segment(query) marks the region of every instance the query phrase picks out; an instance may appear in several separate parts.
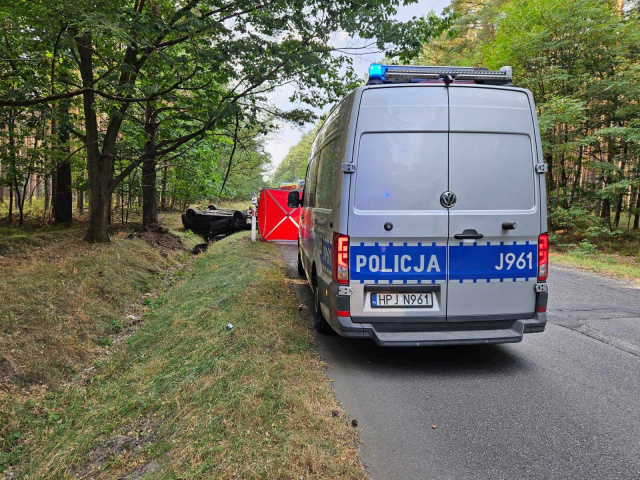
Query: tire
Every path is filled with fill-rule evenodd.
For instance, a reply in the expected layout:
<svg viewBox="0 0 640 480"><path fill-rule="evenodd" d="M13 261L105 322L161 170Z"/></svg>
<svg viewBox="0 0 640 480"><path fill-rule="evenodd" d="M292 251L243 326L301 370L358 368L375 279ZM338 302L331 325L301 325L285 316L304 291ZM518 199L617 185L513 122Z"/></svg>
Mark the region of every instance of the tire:
<svg viewBox="0 0 640 480"><path fill-rule="evenodd" d="M319 293L319 288L316 286L314 289L314 326L316 331L321 334L326 335L330 335L335 333L330 325L323 316L321 310L320 306Z"/></svg>
<svg viewBox="0 0 640 480"><path fill-rule="evenodd" d="M246 225L246 216L244 212L238 211L234 211L232 217L233 225L236 227L242 227L242 226Z"/></svg>
<svg viewBox="0 0 640 480"><path fill-rule="evenodd" d="M185 213L182 213L181 217L183 226L185 229L189 229L192 227L192 223Z"/></svg>
<svg viewBox="0 0 640 480"><path fill-rule="evenodd" d="M190 208L186 210L186 218L193 223L198 216L198 212L195 210L191 208Z"/></svg>
<svg viewBox="0 0 640 480"><path fill-rule="evenodd" d="M215 204L212 204L208 205L207 209L210 210L216 210L218 209L216 205Z"/></svg>
<svg viewBox="0 0 640 480"><path fill-rule="evenodd" d="M298 250L298 256L297 269L299 276L303 278L306 276L300 253Z"/></svg>

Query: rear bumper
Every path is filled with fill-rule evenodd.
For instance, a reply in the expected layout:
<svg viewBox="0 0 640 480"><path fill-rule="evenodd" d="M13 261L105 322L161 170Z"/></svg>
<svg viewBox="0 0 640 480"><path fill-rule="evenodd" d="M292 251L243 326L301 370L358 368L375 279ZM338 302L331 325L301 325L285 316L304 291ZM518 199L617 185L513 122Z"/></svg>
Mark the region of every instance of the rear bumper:
<svg viewBox="0 0 640 480"><path fill-rule="evenodd" d="M379 346L426 346L449 345L480 344L515 343L521 341L525 333L534 333L544 331L546 324L546 313L536 313L532 318L512 320L480 321L473 322L425 323L414 322L410 323L397 322L391 323L353 323L350 317L339 317L332 315L331 323L335 330L342 336L356 338L372 338Z"/></svg>

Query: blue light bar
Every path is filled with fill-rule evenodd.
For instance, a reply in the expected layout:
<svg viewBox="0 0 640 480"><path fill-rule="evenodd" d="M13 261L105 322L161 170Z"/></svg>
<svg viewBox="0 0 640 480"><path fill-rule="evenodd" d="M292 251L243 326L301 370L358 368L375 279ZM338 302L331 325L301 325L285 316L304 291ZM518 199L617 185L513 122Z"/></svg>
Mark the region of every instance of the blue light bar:
<svg viewBox="0 0 640 480"><path fill-rule="evenodd" d="M370 65L369 74L369 83L382 83L384 80L384 75L386 71L386 67L382 66L382 64L374 63Z"/></svg>
<svg viewBox="0 0 640 480"><path fill-rule="evenodd" d="M512 84L512 72L511 67L506 66L497 71L491 71L485 68L446 66L383 65L378 63L370 64L368 84L397 83L408 83L438 80L443 80L447 83L455 80L468 81L472 81L489 84Z"/></svg>

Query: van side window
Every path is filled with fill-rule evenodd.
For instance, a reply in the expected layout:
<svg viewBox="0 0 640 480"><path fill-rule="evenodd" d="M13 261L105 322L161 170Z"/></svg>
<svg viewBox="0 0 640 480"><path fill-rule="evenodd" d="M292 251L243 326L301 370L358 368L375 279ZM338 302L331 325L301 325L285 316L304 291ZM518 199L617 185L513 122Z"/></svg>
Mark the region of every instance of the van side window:
<svg viewBox="0 0 640 480"><path fill-rule="evenodd" d="M315 207L316 203L316 187L317 181L318 159L317 154L311 161L308 166L303 203L303 207Z"/></svg>
<svg viewBox="0 0 640 480"><path fill-rule="evenodd" d="M334 139L323 148L320 155L320 160L317 179L317 187L316 206L320 208L329 209L333 209L336 190L338 168L341 164L340 159L340 144L338 139Z"/></svg>

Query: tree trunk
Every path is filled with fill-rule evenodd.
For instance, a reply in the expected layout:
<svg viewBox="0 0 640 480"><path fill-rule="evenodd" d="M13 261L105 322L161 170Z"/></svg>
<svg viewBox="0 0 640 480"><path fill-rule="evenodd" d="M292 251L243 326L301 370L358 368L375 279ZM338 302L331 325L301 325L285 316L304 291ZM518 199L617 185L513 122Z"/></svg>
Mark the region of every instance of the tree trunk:
<svg viewBox="0 0 640 480"><path fill-rule="evenodd" d="M50 181L51 183L50 175L46 175L43 180L44 186L44 205L43 222L46 217L46 215L50 207L51 196L50 187Z"/></svg>
<svg viewBox="0 0 640 480"><path fill-rule="evenodd" d="M10 194L9 192L10 199L8 217L10 224L13 218L14 187L16 172L15 145L14 131L15 125L13 116L10 116L8 123L8 132L9 136L8 141L9 151L9 168L7 174L7 181L10 182Z"/></svg>
<svg viewBox="0 0 640 480"><path fill-rule="evenodd" d="M9 200L8 219L10 224L12 222L13 212L13 199L14 195L13 190L13 185L11 185L9 189Z"/></svg>
<svg viewBox="0 0 640 480"><path fill-rule="evenodd" d="M579 147L577 161L577 171L575 175L571 190L570 198L569 203L569 207L572 207L575 197L577 186L580 180L582 173L583 146L581 144Z"/></svg>
<svg viewBox="0 0 640 480"><path fill-rule="evenodd" d="M554 187L553 176L554 171L553 166L553 158L551 153L544 153L544 160L546 164L547 162L548 168L548 176L547 174L548 183L546 191L547 198L546 201L550 209L551 205L550 201L551 199L552 191Z"/></svg>
<svg viewBox="0 0 640 480"><path fill-rule="evenodd" d="M165 165L162 170L161 185L160 209L165 212L167 208L166 196L167 192L168 170L168 166Z"/></svg>
<svg viewBox="0 0 640 480"><path fill-rule="evenodd" d="M89 193L90 208L89 219L85 240L91 243L102 242L109 242L108 227L109 201L111 197L110 186L113 159L111 142L115 145L114 131L106 131L102 153L99 148L99 141L97 117L95 109L95 93L91 90L86 90L83 94L83 106L85 123ZM79 68L84 87L93 87L94 82L92 40L91 34L87 32L75 39L80 61Z"/></svg>
<svg viewBox="0 0 640 480"><path fill-rule="evenodd" d="M55 190L55 197L53 203L53 207L54 224L58 225L63 224L70 225L72 222L72 216L73 202L71 185L72 183L72 176L70 159L66 158L63 162L58 165L55 171L54 180L56 185ZM60 118L57 124L57 134L59 146L65 154L69 154L69 145L70 135L68 127L69 118L69 104L65 101L61 101L58 109Z"/></svg>
<svg viewBox="0 0 640 480"><path fill-rule="evenodd" d="M640 187L638 190L637 198L636 196L635 215L634 219L633 228L634 230L638 230L640 227Z"/></svg>
<svg viewBox="0 0 640 480"><path fill-rule="evenodd" d="M3 158L0 158L0 203L4 203L5 188L4 187L2 183L2 181L5 177L5 166L3 162L2 163Z"/></svg>
<svg viewBox="0 0 640 480"><path fill-rule="evenodd" d="M142 163L142 193L143 203L142 222L143 226L156 226L158 223L157 209L156 186L157 177L156 172L157 163L155 157L149 154L155 150L156 144L157 122L157 115L151 102L147 102L145 117L145 130L148 136L148 139L145 145L145 154L149 155Z"/></svg>
<svg viewBox="0 0 640 480"><path fill-rule="evenodd" d="M25 187L21 195L20 188L17 182L17 180L14 176L14 190L16 194L16 204L19 210L19 215L18 226L22 226L24 222L24 204L25 200L24 196L24 192L26 192L26 183L28 183L28 179L25 183Z"/></svg>
<svg viewBox="0 0 640 480"><path fill-rule="evenodd" d="M156 163L154 159L148 159L143 162L142 169L143 193L143 209L142 222L144 226L154 226L158 224L156 189Z"/></svg>
<svg viewBox="0 0 640 480"><path fill-rule="evenodd" d="M615 225L616 229L619 228L619 225L622 213L624 203L625 191L621 191L618 197L617 201L617 205L615 217ZM621 161L620 166L618 177L619 180L623 180L625 176L627 152L627 145L625 142L623 149L623 153Z"/></svg>
<svg viewBox="0 0 640 480"><path fill-rule="evenodd" d="M76 208L79 214L83 214L84 212L84 192L81 188L77 190L76 203Z"/></svg>
<svg viewBox="0 0 640 480"><path fill-rule="evenodd" d="M619 227L621 216L623 206L623 202L624 194L620 194L617 199L615 215L614 220L614 225L617 230Z"/></svg>
<svg viewBox="0 0 640 480"><path fill-rule="evenodd" d="M107 222L107 226L110 226L112 223L112 221L113 199L112 194L108 194L108 209Z"/></svg>
<svg viewBox="0 0 640 480"><path fill-rule="evenodd" d="M608 198L604 198L602 202L601 218L605 220L606 220L608 226L610 231L612 231L613 230L611 222L611 213L610 202Z"/></svg>

